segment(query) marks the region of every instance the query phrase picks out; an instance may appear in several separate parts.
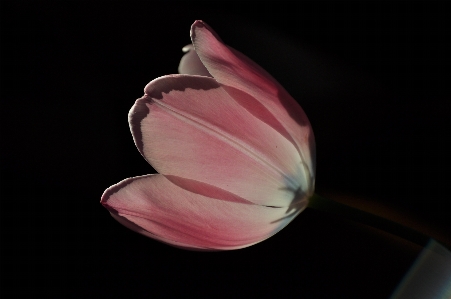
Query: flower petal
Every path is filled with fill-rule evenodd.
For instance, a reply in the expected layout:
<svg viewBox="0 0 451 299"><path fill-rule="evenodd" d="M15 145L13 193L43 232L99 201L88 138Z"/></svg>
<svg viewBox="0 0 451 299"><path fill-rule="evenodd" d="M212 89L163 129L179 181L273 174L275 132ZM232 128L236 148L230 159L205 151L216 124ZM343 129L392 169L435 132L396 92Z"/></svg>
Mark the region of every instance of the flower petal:
<svg viewBox="0 0 451 299"><path fill-rule="evenodd" d="M211 75L202 63L199 58L192 45L191 44L186 46L182 49L186 54L182 57L177 71L181 74L197 75L204 76L212 77Z"/></svg>
<svg viewBox="0 0 451 299"><path fill-rule="evenodd" d="M246 203L241 203L213 198L191 192L179 187L163 175L157 174L127 179L107 189L103 195L101 202L117 220L129 228L147 236L185 249L222 250L243 248L264 240L277 232L284 227L300 212L305 208L307 200L304 201L303 207L296 211L288 214L286 208L272 208Z"/></svg>
<svg viewBox="0 0 451 299"><path fill-rule="evenodd" d="M205 23L201 21L197 21L192 25L191 32L191 38L196 51L200 59L209 72L219 83L250 95L254 100L259 102L275 117L271 119L255 110L251 110L255 116L267 123L277 130L294 144L299 151L308 170L308 175L313 185L315 173L315 148L313 133L308 119L301 107L272 76L251 60L241 53L225 45L214 31ZM273 119L278 119L279 122L274 122Z"/></svg>
<svg viewBox="0 0 451 299"><path fill-rule="evenodd" d="M301 159L295 147L283 136L266 123L255 117L245 109L220 86L213 78L183 75L172 75L155 79L146 86L144 97L137 100L129 115L130 126L137 146L141 153L154 168L161 174L187 178L219 188L257 204L273 206L288 206L301 199L299 188L305 192L308 188Z"/></svg>

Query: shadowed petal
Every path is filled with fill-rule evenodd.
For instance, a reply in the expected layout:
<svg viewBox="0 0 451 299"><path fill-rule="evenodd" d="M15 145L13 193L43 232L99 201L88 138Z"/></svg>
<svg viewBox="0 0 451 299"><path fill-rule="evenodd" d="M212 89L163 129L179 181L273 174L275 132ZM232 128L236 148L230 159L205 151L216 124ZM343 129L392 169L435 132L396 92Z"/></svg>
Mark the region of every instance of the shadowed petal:
<svg viewBox="0 0 451 299"><path fill-rule="evenodd" d="M308 183L303 172L304 168L300 157L294 145L277 131L251 114L232 97L212 78L182 75L172 75L159 78L148 84L145 89L146 95L136 102L129 115L130 124L137 147L150 164L160 173L193 180L214 186L257 204L275 206L289 206L295 196L295 190L301 189L306 190Z"/></svg>
<svg viewBox="0 0 451 299"><path fill-rule="evenodd" d="M205 23L201 21L197 21L192 25L191 32L192 42L199 57L209 72L219 83L250 95L255 101L259 101L274 117L274 119L265 117L265 114L254 113L255 116L266 122L283 135L295 145L299 151L304 163L308 169L305 174L313 183L315 172L314 150L315 152L313 133L307 117L302 109L298 104L285 90L280 84L258 65L241 53L223 44L217 34ZM275 118L279 122L273 122ZM231 96L236 96L232 92ZM283 129L279 126L283 125Z"/></svg>
<svg viewBox="0 0 451 299"><path fill-rule="evenodd" d="M186 46L182 49L186 54L182 57L178 68L178 72L181 74L197 75L204 76L212 77L211 75L202 63L199 58L192 45L191 44Z"/></svg>
<svg viewBox="0 0 451 299"><path fill-rule="evenodd" d="M222 250L243 248L264 240L280 230L294 218L305 206L296 213L286 218L286 208L271 208L248 203L238 203L233 201L221 200L190 192L174 184L163 175L157 174L127 179L107 189L103 195L101 202L117 220L129 228L147 236L175 246L187 249L195 249L206 250L217 249Z"/></svg>

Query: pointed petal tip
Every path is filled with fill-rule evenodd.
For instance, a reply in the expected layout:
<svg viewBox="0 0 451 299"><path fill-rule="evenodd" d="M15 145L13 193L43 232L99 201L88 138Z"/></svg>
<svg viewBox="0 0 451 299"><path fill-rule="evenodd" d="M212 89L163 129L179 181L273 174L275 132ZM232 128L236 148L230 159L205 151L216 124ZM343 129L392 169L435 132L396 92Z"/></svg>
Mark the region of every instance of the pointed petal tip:
<svg viewBox="0 0 451 299"><path fill-rule="evenodd" d="M224 43L220 37L208 24L201 20L197 20L192 24L190 33L191 37L192 42L193 40L194 49L195 47L194 40L196 39L196 35L199 33L209 34L213 35L213 37L221 43L223 44Z"/></svg>
<svg viewBox="0 0 451 299"><path fill-rule="evenodd" d="M215 32L213 30L208 24L201 20L197 20L192 24L191 29L191 36L193 40L195 34L198 29L206 28L209 31Z"/></svg>
<svg viewBox="0 0 451 299"><path fill-rule="evenodd" d="M200 20L195 20L191 27L193 28L196 27L204 27L206 25L204 21Z"/></svg>
<svg viewBox="0 0 451 299"><path fill-rule="evenodd" d="M101 199L100 203L107 208L111 208L109 204L108 203L109 198L114 194L118 192L123 188L132 183L133 183L134 180L142 178L147 176L136 176L138 177L127 178L111 186L105 190L101 197Z"/></svg>
<svg viewBox="0 0 451 299"><path fill-rule="evenodd" d="M200 20L196 20L191 26L190 31L190 35L192 40L194 40L195 36L195 31L196 27L204 27L203 22Z"/></svg>

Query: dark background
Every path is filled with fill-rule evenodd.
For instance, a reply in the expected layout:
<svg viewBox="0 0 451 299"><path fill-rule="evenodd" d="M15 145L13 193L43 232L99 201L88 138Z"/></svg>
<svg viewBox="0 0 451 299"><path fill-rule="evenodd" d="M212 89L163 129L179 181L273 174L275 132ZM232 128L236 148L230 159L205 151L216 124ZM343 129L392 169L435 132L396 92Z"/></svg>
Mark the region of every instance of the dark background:
<svg viewBox="0 0 451 299"><path fill-rule="evenodd" d="M99 203L101 194L109 186L125 178L154 172L134 147L126 115L136 99L142 96L144 86L156 77L177 72L182 47L190 43L189 30L195 19L202 19L213 27L225 42L248 56L265 68L299 101L312 122L317 144L317 193L333 198L385 207L415 220L418 228L429 227L429 232L448 243L451 230L448 204L449 197L450 85L450 23L443 3L308 3L258 2L251 4L224 2L205 3L191 2L47 2L1 1L1 286L2 298L12 298L22 292L29 297L70 298L116 297L121 298L224 297L373 298L388 298L422 248L378 232L319 212L307 210L277 235L257 245L238 251L214 253L189 252L173 248L131 232L113 220Z"/></svg>

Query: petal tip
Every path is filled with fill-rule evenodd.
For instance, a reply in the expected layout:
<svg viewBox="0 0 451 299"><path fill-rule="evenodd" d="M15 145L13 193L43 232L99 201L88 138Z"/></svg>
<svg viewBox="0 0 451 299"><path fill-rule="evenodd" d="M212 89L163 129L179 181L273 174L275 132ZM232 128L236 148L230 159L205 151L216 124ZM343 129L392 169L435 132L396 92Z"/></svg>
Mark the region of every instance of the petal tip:
<svg viewBox="0 0 451 299"><path fill-rule="evenodd" d="M136 177L132 178L128 178L123 180L118 183L113 185L106 189L102 195L100 203L108 209L112 208L111 207L108 203L109 198L114 194L118 192L125 187L130 184L136 179L138 179L141 177Z"/></svg>
<svg viewBox="0 0 451 299"><path fill-rule="evenodd" d="M195 39L196 35L196 28L200 28L204 27L203 22L198 20L197 20L192 24L190 32L191 40L193 41Z"/></svg>
<svg viewBox="0 0 451 299"><path fill-rule="evenodd" d="M206 23L204 21L200 20L194 20L196 21L192 24L192 28L197 27L201 27L199 28L205 27Z"/></svg>
<svg viewBox="0 0 451 299"><path fill-rule="evenodd" d="M223 43L222 39L219 36L208 24L201 20L197 20L192 24L191 29L191 38L193 42L194 48L195 46L194 41L196 38L197 33L204 33L208 32L209 34L213 35L214 38L220 42Z"/></svg>

